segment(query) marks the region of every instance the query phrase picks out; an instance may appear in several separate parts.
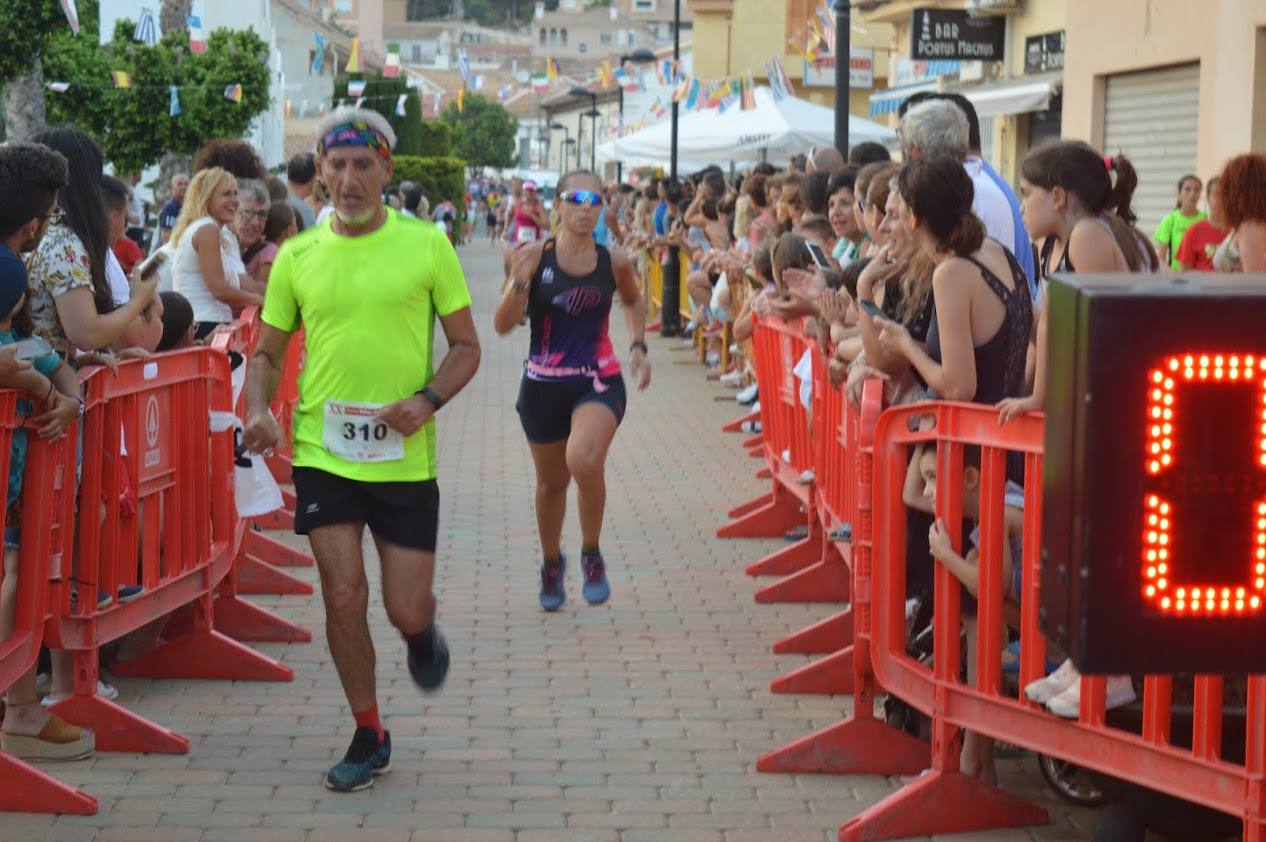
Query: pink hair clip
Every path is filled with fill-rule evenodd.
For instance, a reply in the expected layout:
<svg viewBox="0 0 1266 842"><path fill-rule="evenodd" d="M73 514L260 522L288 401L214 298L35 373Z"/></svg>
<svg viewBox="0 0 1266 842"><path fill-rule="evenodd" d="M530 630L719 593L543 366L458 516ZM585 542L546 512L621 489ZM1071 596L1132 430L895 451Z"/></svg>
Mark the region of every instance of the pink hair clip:
<svg viewBox="0 0 1266 842"><path fill-rule="evenodd" d="M1113 167L1114 159L1111 155L1107 156L1104 156L1103 161L1106 169L1110 171Z"/></svg>

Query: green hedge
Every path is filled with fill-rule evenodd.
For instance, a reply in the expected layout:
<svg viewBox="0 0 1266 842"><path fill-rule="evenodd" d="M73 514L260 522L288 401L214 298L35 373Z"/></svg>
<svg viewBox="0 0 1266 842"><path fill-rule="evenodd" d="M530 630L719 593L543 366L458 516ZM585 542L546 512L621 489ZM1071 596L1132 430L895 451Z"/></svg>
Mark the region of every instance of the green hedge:
<svg viewBox="0 0 1266 842"><path fill-rule="evenodd" d="M420 135L419 154L423 156L440 157L451 155L452 150L451 127L441 120L424 120L421 124Z"/></svg>
<svg viewBox="0 0 1266 842"><path fill-rule="evenodd" d="M405 155L394 155L394 183L408 180L419 184L432 207L447 198L462 207L465 188L465 162L461 159L450 157L429 157Z"/></svg>

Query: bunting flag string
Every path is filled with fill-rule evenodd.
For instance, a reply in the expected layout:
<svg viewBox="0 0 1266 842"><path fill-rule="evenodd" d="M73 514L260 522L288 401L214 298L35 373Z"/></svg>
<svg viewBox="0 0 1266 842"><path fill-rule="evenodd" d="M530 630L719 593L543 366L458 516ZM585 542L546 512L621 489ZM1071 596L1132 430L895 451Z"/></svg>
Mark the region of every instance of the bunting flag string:
<svg viewBox="0 0 1266 842"><path fill-rule="evenodd" d="M315 44L315 48L311 65L311 70L314 75L320 74L324 61L326 49L326 44L324 36L320 33L314 33Z"/></svg>
<svg viewBox="0 0 1266 842"><path fill-rule="evenodd" d="M397 116L406 117L406 103L408 96L407 94L399 94L397 100L395 112Z"/></svg>
<svg viewBox="0 0 1266 842"><path fill-rule="evenodd" d="M80 29L80 25L77 12L76 0L61 0L61 6L74 35L79 35Z"/></svg>
<svg viewBox="0 0 1266 842"><path fill-rule="evenodd" d="M133 34L133 39L149 46L155 46L159 40L159 28L152 11L147 7L141 7L140 15Z"/></svg>
<svg viewBox="0 0 1266 842"><path fill-rule="evenodd" d="M382 74L384 78L398 78L401 72L400 57L398 52L388 52L383 69Z"/></svg>
<svg viewBox="0 0 1266 842"><path fill-rule="evenodd" d="M349 56L347 63L344 69L345 73L357 73L361 72L360 51L360 38L353 38Z"/></svg>
<svg viewBox="0 0 1266 842"><path fill-rule="evenodd" d="M554 81L560 76L557 62L551 57L546 58L546 76L549 81Z"/></svg>
<svg viewBox="0 0 1266 842"><path fill-rule="evenodd" d="M181 113L181 109L179 99L179 86L173 85L169 85L169 116L175 117Z"/></svg>

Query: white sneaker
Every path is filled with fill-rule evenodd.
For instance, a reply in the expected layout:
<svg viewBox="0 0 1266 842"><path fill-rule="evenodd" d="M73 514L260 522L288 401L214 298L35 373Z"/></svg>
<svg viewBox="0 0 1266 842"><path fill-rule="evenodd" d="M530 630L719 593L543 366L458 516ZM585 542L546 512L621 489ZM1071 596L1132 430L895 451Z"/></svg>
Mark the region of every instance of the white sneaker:
<svg viewBox="0 0 1266 842"><path fill-rule="evenodd" d="M762 426L760 420L750 420L742 422L740 428L741 432L749 434L756 434L762 432Z"/></svg>
<svg viewBox="0 0 1266 842"><path fill-rule="evenodd" d="M790 463L790 449L786 449L780 454L782 460L786 463Z"/></svg>
<svg viewBox="0 0 1266 842"><path fill-rule="evenodd" d="M815 480L815 472L811 469L806 469L797 479L798 483L803 485L812 484Z"/></svg>
<svg viewBox="0 0 1266 842"><path fill-rule="evenodd" d="M97 682L96 695L108 701L115 701L119 696L119 692L116 687L100 680ZM41 699L41 704L46 708L54 705L69 698L69 694L56 694L50 693Z"/></svg>
<svg viewBox="0 0 1266 842"><path fill-rule="evenodd" d="M741 404L745 405L755 401L758 393L758 385L754 383L739 392L736 396L736 400Z"/></svg>
<svg viewBox="0 0 1266 842"><path fill-rule="evenodd" d="M1131 704L1137 698L1131 680L1128 675L1109 677L1107 681L1105 710L1110 710ZM1079 698L1081 682L1079 680L1047 703L1047 709L1058 717L1075 720L1079 714Z"/></svg>
<svg viewBox="0 0 1266 842"><path fill-rule="evenodd" d="M715 352L707 352L705 359L706 365L709 367L713 367L719 365L720 361L720 356Z"/></svg>
<svg viewBox="0 0 1266 842"><path fill-rule="evenodd" d="M731 354L738 354L741 350L738 343L732 343L729 350Z"/></svg>
<svg viewBox="0 0 1266 842"><path fill-rule="evenodd" d="M754 412L760 413L761 408L760 401L758 400L751 404L750 409Z"/></svg>
<svg viewBox="0 0 1266 842"><path fill-rule="evenodd" d="M1065 691L1071 686L1075 686L1080 677L1071 660L1067 658L1057 670L1044 678L1033 681L1024 688L1025 695L1032 701L1039 704L1045 704Z"/></svg>
<svg viewBox="0 0 1266 842"><path fill-rule="evenodd" d="M722 384L737 384L741 382L743 376L741 372L737 371L732 371L722 375L719 379Z"/></svg>

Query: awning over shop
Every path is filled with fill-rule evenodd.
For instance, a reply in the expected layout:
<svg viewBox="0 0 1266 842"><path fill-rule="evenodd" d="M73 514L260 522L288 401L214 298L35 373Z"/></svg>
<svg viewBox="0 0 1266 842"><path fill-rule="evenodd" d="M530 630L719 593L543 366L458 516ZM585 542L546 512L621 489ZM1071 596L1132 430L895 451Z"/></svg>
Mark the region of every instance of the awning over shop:
<svg viewBox="0 0 1266 842"><path fill-rule="evenodd" d="M959 91L972 102L976 109L979 117L983 118L1048 110L1051 100L1062 84L1062 72L1058 72L1023 77L1004 82L997 82L973 88L965 88ZM872 115L874 107L872 98Z"/></svg>
<svg viewBox="0 0 1266 842"><path fill-rule="evenodd" d="M923 82L897 87L889 88L871 95L870 100L869 116L873 117L897 112L903 102L912 95L921 92L936 92L938 88L938 81L934 79Z"/></svg>

